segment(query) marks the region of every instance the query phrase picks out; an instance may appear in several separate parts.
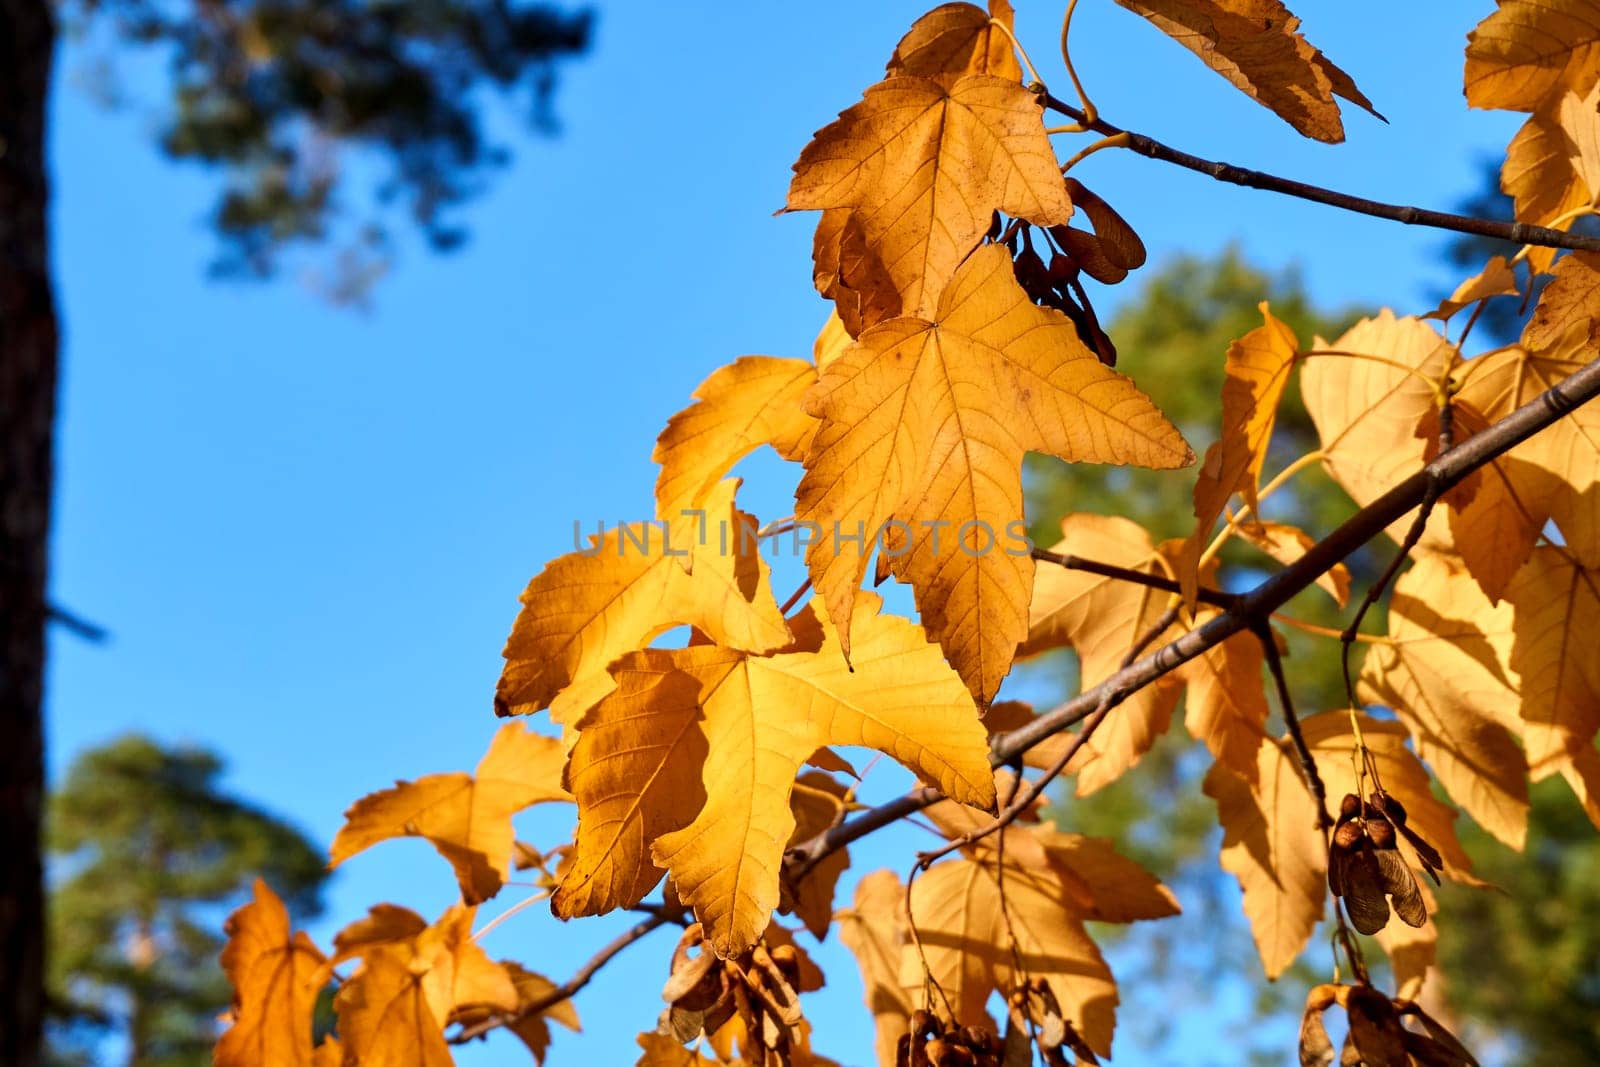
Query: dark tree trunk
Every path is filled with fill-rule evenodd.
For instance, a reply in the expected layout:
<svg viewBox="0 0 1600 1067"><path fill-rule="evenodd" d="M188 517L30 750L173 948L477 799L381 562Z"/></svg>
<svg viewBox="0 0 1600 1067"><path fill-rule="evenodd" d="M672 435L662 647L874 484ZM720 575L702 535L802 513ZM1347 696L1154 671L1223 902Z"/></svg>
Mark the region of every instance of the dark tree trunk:
<svg viewBox="0 0 1600 1067"><path fill-rule="evenodd" d="M52 480L52 436L56 394L58 333L49 273L45 124L55 31L49 0L0 0L0 1063L12 1067L39 1067L43 1020L44 928L40 829L44 793L42 687L45 646L47 560Z"/></svg>

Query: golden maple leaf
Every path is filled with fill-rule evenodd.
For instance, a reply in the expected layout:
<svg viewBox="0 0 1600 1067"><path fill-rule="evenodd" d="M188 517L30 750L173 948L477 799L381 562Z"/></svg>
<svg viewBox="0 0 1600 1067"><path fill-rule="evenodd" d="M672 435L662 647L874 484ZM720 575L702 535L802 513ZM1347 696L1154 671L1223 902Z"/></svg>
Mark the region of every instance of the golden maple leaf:
<svg viewBox="0 0 1600 1067"><path fill-rule="evenodd" d="M1564 256L1554 269L1553 277L1540 294L1538 305L1522 336L1522 347L1534 351L1546 351L1562 345L1574 334L1593 346L1600 341L1600 254L1576 252Z"/></svg>
<svg viewBox="0 0 1600 1067"><path fill-rule="evenodd" d="M1392 707L1415 741L1418 755L1430 765L1449 794L1484 828L1511 847L1521 850L1525 838L1528 803L1527 765L1515 736L1520 732L1518 678L1509 666L1514 620L1510 604L1492 605L1471 575L1452 558L1424 553L1396 584L1390 603L1388 643L1370 645L1360 678L1360 699Z"/></svg>
<svg viewBox="0 0 1600 1067"><path fill-rule="evenodd" d="M1254 776L1256 750L1268 712L1261 675L1263 660L1257 637L1242 632L1129 696L1107 716L1067 766L1077 777L1077 795L1084 796L1114 781L1135 764L1167 729L1172 712L1187 683L1186 726L1221 760L1241 775ZM1120 579L1043 563L1035 581L1028 638L1018 654L1027 655L1067 645L1078 653L1081 686L1085 691L1116 672L1140 638L1146 637L1167 607L1170 595ZM1180 542L1169 542L1158 551L1139 524L1123 518L1074 513L1062 520L1063 537L1053 551L1169 578ZM1176 637L1183 628L1171 627L1148 645L1152 649ZM1200 613L1199 622L1216 614L1209 607Z"/></svg>
<svg viewBox="0 0 1600 1067"><path fill-rule="evenodd" d="M1073 210L1043 123L1039 99L1014 81L988 74L967 74L956 77L893 76L867 89L862 102L843 112L835 123L819 131L797 161L786 210L851 209L848 217L835 214L826 227L838 235L818 261L819 280L836 260L852 289L887 285L893 294L868 294L865 300L881 314L933 315L946 284L989 227L997 210L1046 226L1065 222ZM868 328L880 320L869 314L859 325ZM864 257L870 267L844 269Z"/></svg>
<svg viewBox="0 0 1600 1067"><path fill-rule="evenodd" d="M754 519L734 506L739 479L726 479L705 496L703 525L675 523L665 530L643 523L610 529L587 550L558 557L530 582L504 652L506 664L497 688L496 709L499 714L520 714L551 706L553 719L567 727L610 688L609 663L676 625L689 624L723 644L756 652L771 651L791 638L770 589L769 570L757 551ZM683 565L694 548L696 564L690 572Z"/></svg>
<svg viewBox="0 0 1600 1067"><path fill-rule="evenodd" d="M870 329L823 373L806 406L822 418L796 496L796 515L823 531L807 553L807 566L849 653L851 611L878 530L889 534L882 557L894 573L912 584L924 625L982 703L992 698L1027 630L1027 608L1034 566L1017 534L1022 528L1020 465L1025 450L1045 451L1071 461L1131 463L1155 467L1181 466L1193 458L1178 432L1132 382L1101 365L1064 315L1034 306L1016 284L1005 249L995 245L975 251L950 282L933 322L904 316ZM864 545L846 541L859 533Z"/></svg>
<svg viewBox="0 0 1600 1067"><path fill-rule="evenodd" d="M553 904L562 915L592 914L634 904L668 869L681 899L694 908L719 956L735 956L756 942L779 900L779 865L796 826L789 799L799 767L818 749L831 744L865 745L885 752L949 795L983 806L995 803L985 736L970 695L916 625L877 613L876 597L863 597L854 621L859 637L852 662L845 662L837 634L824 622L820 644L760 657L717 645L633 652L614 665L618 688L581 720L569 778L579 806L579 828L572 862Z"/></svg>
<svg viewBox="0 0 1600 1067"><path fill-rule="evenodd" d="M790 803L796 823L788 844L794 846L807 841L843 820L849 789L829 774L813 771L800 775L791 793ZM833 921L835 889L839 878L850 865L848 848L839 848L818 861L793 888L793 899L785 901L785 910L793 912L819 940L824 938Z"/></svg>
<svg viewBox="0 0 1600 1067"><path fill-rule="evenodd" d="M229 1026L219 1040L213 1057L217 1067L314 1067L315 1052L312 1045L312 1014L318 997L331 976L331 964L304 932L291 933L288 913L281 899L259 878L254 881L253 901L235 910L223 927L228 940L221 953L220 963L235 991Z"/></svg>
<svg viewBox="0 0 1600 1067"><path fill-rule="evenodd" d="M1301 374L1302 397L1320 438L1324 465L1331 476L1362 508L1423 466L1428 445L1417 433L1418 424L1437 407L1438 388L1451 368L1455 349L1432 326L1414 317L1397 318L1387 308L1377 316L1360 321L1332 344L1316 338L1312 355L1305 360ZM1444 509L1435 509L1421 543L1425 547L1447 547L1450 541ZM1408 515L1387 528L1397 542L1403 539L1413 520Z"/></svg>
<svg viewBox="0 0 1600 1067"><path fill-rule="evenodd" d="M518 722L501 726L473 776L460 772L431 775L362 797L345 814L345 821L331 846L330 867L381 841L400 836L423 836L448 860L455 871L465 902L478 903L496 894L509 875L514 836L510 817L531 805L573 799L560 784L565 755L560 742L530 732Z"/></svg>
<svg viewBox="0 0 1600 1067"><path fill-rule="evenodd" d="M819 421L805 412L801 398L817 380L819 370L838 356L851 341L836 313L831 315L816 340L812 361L765 356L746 356L715 371L693 391L694 403L672 417L658 438L652 458L662 466L655 488L658 517L671 524L692 521L691 511L700 508L739 459L768 444L785 460L803 461Z"/></svg>
<svg viewBox="0 0 1600 1067"><path fill-rule="evenodd" d="M1220 437L1207 449L1194 490L1195 530L1187 540L1178 563L1178 575L1189 608L1194 608L1200 557L1212 529L1232 494L1239 493L1252 511L1252 522L1259 523L1257 491L1278 407L1298 351L1298 342L1290 329L1272 316L1266 302L1258 305L1266 323L1233 342L1226 351Z"/></svg>
<svg viewBox="0 0 1600 1067"><path fill-rule="evenodd" d="M1358 90L1350 76L1326 58L1298 32L1299 20L1278 0L1116 0L1122 7L1141 15L1192 52L1234 86L1280 116L1304 136L1335 144L1345 138L1335 94L1377 115L1369 100Z"/></svg>
<svg viewBox="0 0 1600 1067"><path fill-rule="evenodd" d="M1591 761L1600 719L1600 658L1594 654L1593 636L1600 631L1600 569L1582 566L1565 548L1554 545L1538 547L1511 584L1506 596L1515 610L1515 637L1509 662L1521 679L1522 711L1527 760L1533 780L1541 780L1572 764L1580 769Z"/></svg>
<svg viewBox="0 0 1600 1067"><path fill-rule="evenodd" d="M1450 524L1461 553L1490 596L1498 597L1548 521L1554 523L1577 558L1588 566L1600 565L1600 410L1584 405L1494 461L1484 484L1496 486L1496 496L1463 509L1463 521ZM1536 353L1517 346L1486 354L1465 364L1457 397L1462 406L1479 415L1480 428L1506 415L1583 367L1593 355L1588 345L1589 324L1573 320L1563 341Z"/></svg>
<svg viewBox="0 0 1600 1067"><path fill-rule="evenodd" d="M965 858L937 863L913 883L909 903L932 979L943 990L958 1021L965 1025L987 1025L985 1005L994 990L1010 993L1028 978L1047 982L1067 1021L1097 1053L1109 1056L1117 995L1114 977L1084 926L1084 920L1125 922L1177 915L1176 900L1155 878L1112 850L1108 841L1060 832L1045 824L1025 830L1007 830L1019 841L1034 837L1038 850L1006 848L1002 895L999 851L989 848L972 849ZM902 952L902 985L920 980L922 962L914 946ZM1088 907L1082 897L1085 886L1091 896Z"/></svg>
<svg viewBox="0 0 1600 1067"><path fill-rule="evenodd" d="M1243 892L1243 907L1267 977L1274 980L1296 960L1322 917L1326 886L1326 854L1318 829L1316 805L1291 756L1279 741L1264 738L1257 754L1258 762L1254 784L1218 763L1204 779L1203 791L1217 803L1219 821L1224 831L1220 857L1221 867L1237 879Z"/></svg>
<svg viewBox="0 0 1600 1067"><path fill-rule="evenodd" d="M1600 118L1594 107L1600 100L1600 82L1582 99L1570 92L1555 94L1529 117L1510 142L1501 171L1501 189L1512 198L1515 218L1525 223L1568 229L1600 192L1600 163L1596 159L1596 141L1600 139ZM1527 258L1534 271L1548 271L1558 251L1548 247L1531 247Z"/></svg>
<svg viewBox="0 0 1600 1067"><path fill-rule="evenodd" d="M1595 0L1497 0L1498 9L1483 19L1468 35L1464 83L1468 103L1473 107L1532 111L1563 87L1583 94L1600 79L1600 3Z"/></svg>
<svg viewBox="0 0 1600 1067"><path fill-rule="evenodd" d="M1020 82L1022 69L1015 55L1012 36L994 26L996 20L1009 30L1014 24L1012 7L1008 0L989 0L988 12L970 3L946 3L921 16L898 44L888 65L888 73L927 77L973 73L991 75Z"/></svg>
<svg viewBox="0 0 1600 1067"><path fill-rule="evenodd" d="M862 975L866 1005L874 1017L876 1033L875 1046L879 1067L896 1067L898 1038L906 1032L917 1002L916 990L901 985L902 958L909 940L904 887L893 871L877 869L859 880L851 907L838 913L839 937L854 956Z"/></svg>
<svg viewBox="0 0 1600 1067"><path fill-rule="evenodd" d="M375 1067L442 1067L452 1062L443 1032L444 1026L460 1014L473 1019L485 1013L515 1011L521 1001L510 971L490 959L472 937L471 925L477 909L458 904L448 909L436 923L405 938L363 943L360 968L341 986L335 1001L341 1040L351 1061ZM411 923L394 924L392 915L382 924L394 929Z"/></svg>

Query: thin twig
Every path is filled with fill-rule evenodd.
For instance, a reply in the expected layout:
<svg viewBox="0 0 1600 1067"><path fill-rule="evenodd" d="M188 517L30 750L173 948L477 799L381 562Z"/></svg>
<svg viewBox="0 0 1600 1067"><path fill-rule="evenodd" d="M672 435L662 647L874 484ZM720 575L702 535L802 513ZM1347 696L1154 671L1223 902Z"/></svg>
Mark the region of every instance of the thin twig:
<svg viewBox="0 0 1600 1067"><path fill-rule="evenodd" d="M1046 107L1105 137L1127 135L1126 147L1140 155L1189 169L1223 182L1283 194L1361 214L1399 222L1500 239L1516 244L1600 252L1600 238L1517 222L1505 222L1371 200L1228 163L1210 160L1173 148L1149 136L1125 130L1045 93L1043 97Z"/></svg>
<svg viewBox="0 0 1600 1067"><path fill-rule="evenodd" d="M458 1045L483 1036L496 1029L536 1015L572 997L582 990L613 957L658 928L676 920L665 914L657 914L635 925L604 946L565 983L548 993L525 1004L516 1012L496 1014L465 1028L449 1039L449 1043Z"/></svg>
<svg viewBox="0 0 1600 1067"><path fill-rule="evenodd" d="M1084 720L1104 703L1112 707L1169 672L1270 615L1331 568L1415 508L1432 493L1435 497L1600 394L1600 363L1597 359L1390 489L1313 546L1297 560L1237 599L1237 605L1172 641L1071 700L991 742L991 765L1003 766L1050 736ZM832 852L943 798L936 788L920 787L791 847L784 860L786 877L798 877Z"/></svg>
<svg viewBox="0 0 1600 1067"><path fill-rule="evenodd" d="M1270 624L1258 622L1254 629L1262 647L1265 660L1274 681L1287 732L1298 757L1307 787L1317 804L1319 827L1325 830L1334 824L1327 802L1327 791L1305 738L1291 697L1281 659Z"/></svg>
<svg viewBox="0 0 1600 1067"><path fill-rule="evenodd" d="M1369 586L1351 622L1340 634L1341 668L1349 706L1353 708L1358 706L1350 670L1350 650L1357 637L1366 613L1379 599L1422 536L1435 504L1443 491L1437 484L1431 483L1397 553L1376 581Z"/></svg>
<svg viewBox="0 0 1600 1067"><path fill-rule="evenodd" d="M996 832L1002 830L1028 810L1049 785L1061 774L1111 710L1110 705L1093 711L1057 759L1017 795L1014 788L1014 799L1004 804L998 816L990 822L955 839L937 849L918 854L919 866L925 866L958 849L969 847ZM1125 668L1132 664L1146 647L1175 623L1179 612L1178 606L1169 608L1138 638L1124 658L1121 667Z"/></svg>
<svg viewBox="0 0 1600 1067"><path fill-rule="evenodd" d="M1181 586L1171 579L1070 554L1066 554L1035 548L1030 554L1035 561L1047 562L1071 570L1077 570L1148 587L1161 591L1181 595ZM1201 602L1226 610L1236 607L1239 599L1236 595L1208 588L1200 588L1198 598Z"/></svg>

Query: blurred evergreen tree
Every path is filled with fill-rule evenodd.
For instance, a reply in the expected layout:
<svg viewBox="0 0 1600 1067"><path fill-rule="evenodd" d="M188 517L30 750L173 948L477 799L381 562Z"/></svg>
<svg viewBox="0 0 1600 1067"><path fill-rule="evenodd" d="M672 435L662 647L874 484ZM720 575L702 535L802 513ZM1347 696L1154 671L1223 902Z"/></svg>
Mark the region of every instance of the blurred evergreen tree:
<svg viewBox="0 0 1600 1067"><path fill-rule="evenodd" d="M221 917L247 898L254 878L264 878L300 918L319 913L326 855L290 824L222 790L223 761L209 751L165 747L133 734L81 755L50 799L46 830L51 861L49 986L53 1009L49 1045L55 1063L82 1062L104 1038L115 1032L126 1043L128 1067L202 1067L210 1062L218 1015L229 1007L231 991L218 963Z"/></svg>

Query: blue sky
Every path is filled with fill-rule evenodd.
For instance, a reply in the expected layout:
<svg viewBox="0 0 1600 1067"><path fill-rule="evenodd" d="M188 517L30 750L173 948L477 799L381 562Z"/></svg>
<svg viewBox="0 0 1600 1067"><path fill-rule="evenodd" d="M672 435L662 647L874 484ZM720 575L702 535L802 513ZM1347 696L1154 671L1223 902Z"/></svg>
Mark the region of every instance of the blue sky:
<svg viewBox="0 0 1600 1067"><path fill-rule="evenodd" d="M805 355L826 309L810 288L810 215L774 217L799 148L874 79L919 3L639 3L602 3L594 52L565 70L557 100L565 134L555 141L528 141L497 111L517 159L461 217L473 234L464 251L437 258L409 239L366 315L327 307L291 277L267 286L207 282L215 174L163 162L151 145L160 68L135 62L125 70L134 107L104 112L71 83L86 54L67 45L53 111L55 257L66 333L53 596L114 633L104 647L53 635L48 699L52 773L59 775L76 752L130 729L216 748L229 760L229 785L330 841L350 800L399 778L472 767L496 726L489 701L520 588L548 559L572 548L572 524L649 517L654 435L707 372L744 353ZM1297 3L1310 37L1350 72L1391 124L1349 110L1347 145L1309 143L1111 0L1084 0L1074 35L1079 70L1108 119L1195 152L1393 201L1446 208L1477 185L1476 160L1503 149L1516 117L1467 111L1459 89L1463 36L1490 4ZM1239 189L1121 153L1101 152L1075 172L1136 225L1156 258L1238 242L1260 264L1298 263L1321 304L1386 303L1418 312L1447 280L1436 257L1445 237ZM632 1063L634 1034L653 1025L670 937L617 960L578 1002L586 1033L558 1036L554 1062ZM448 868L421 842L382 845L339 870L318 939L385 898L435 915L454 895ZM489 947L561 980L626 921L562 924L534 907L491 934ZM849 958L833 943L818 952L833 991L814 1009L820 1051L863 1064L872 1034ZM1068 95L1054 44L1061 4L1017 0L1019 33L1057 95ZM794 472L758 460L740 501L767 520L785 514ZM917 837L907 829L857 851L855 872L903 862ZM462 1054L462 1064L526 1063L521 1047L508 1038ZM566 827L541 816L524 827L531 841L552 845ZM1198 1063L1194 1043L1173 1045L1171 1062ZM905 778L874 771L873 787L886 795ZM780 567L779 595L795 587L797 571ZM1157 399L1183 382L1142 382ZM516 901L509 890L484 915Z"/></svg>

